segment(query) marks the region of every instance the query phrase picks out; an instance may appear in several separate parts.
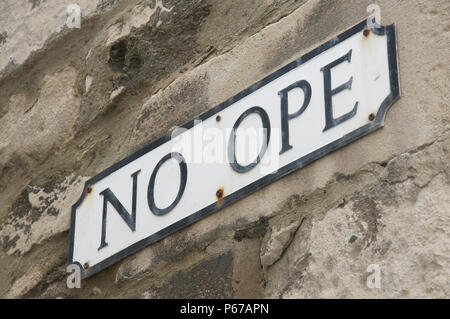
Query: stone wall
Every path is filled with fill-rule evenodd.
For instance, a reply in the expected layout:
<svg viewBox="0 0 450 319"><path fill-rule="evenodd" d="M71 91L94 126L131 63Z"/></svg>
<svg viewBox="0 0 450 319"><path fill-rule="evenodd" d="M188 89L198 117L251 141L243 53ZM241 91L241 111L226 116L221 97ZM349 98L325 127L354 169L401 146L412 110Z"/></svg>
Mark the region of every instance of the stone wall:
<svg viewBox="0 0 450 319"><path fill-rule="evenodd" d="M86 180L177 126L190 120L367 17L366 7L373 1L277 0L94 0L31 0L25 1L5 0L0 3L0 225L0 298L114 298L118 297L151 298L253 297L292 298L342 297L346 298L425 297L449 298L450 294L450 172L449 168L450 116L450 3L445 0L379 0L383 25L396 23L402 97L387 112L385 127L303 168L202 220L144 249L82 282L81 289L68 289L66 285L66 263L71 205L79 198ZM66 7L72 3L79 3L82 15L80 29L66 27ZM381 270L381 288L368 288L368 266L374 264Z"/></svg>

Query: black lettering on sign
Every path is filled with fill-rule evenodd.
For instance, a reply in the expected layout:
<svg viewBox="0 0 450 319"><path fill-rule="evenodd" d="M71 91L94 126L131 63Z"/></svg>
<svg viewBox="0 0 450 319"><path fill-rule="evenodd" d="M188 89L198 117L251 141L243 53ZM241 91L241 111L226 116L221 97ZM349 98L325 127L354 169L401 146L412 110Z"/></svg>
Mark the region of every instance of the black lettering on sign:
<svg viewBox="0 0 450 319"><path fill-rule="evenodd" d="M282 147L279 154L281 154L292 148L289 142L289 120L293 119L301 115L306 109L309 104L312 94L312 90L310 84L306 80L302 80L294 83L277 93L281 98L281 127L282 143ZM303 90L304 98L303 103L299 110L291 114L288 113L288 93L295 88L299 88Z"/></svg>
<svg viewBox="0 0 450 319"><path fill-rule="evenodd" d="M257 165L260 161L264 155L267 149L269 143L270 137L270 122L269 117L266 111L260 107L255 106L248 109L242 113L235 123L232 129L228 145L228 158L230 162L232 169L238 173L244 173L249 171ZM236 131L239 126L244 119L248 116L253 113L258 114L262 120L263 128L264 133L262 146L260 152L255 160L251 163L245 166L240 165L237 161L235 151L236 135Z"/></svg>
<svg viewBox="0 0 450 319"><path fill-rule="evenodd" d="M168 213L177 205L181 198L184 192L186 186L187 178L187 167L186 162L184 158L180 153L176 152L172 152L164 156L158 163L153 171L149 182L147 196L148 203L149 207L153 214L160 216L164 215ZM176 159L179 165L180 171L180 184L178 192L176 197L172 204L165 208L160 208L156 206L154 194L155 192L154 187L157 173L160 168L165 162L172 158Z"/></svg>
<svg viewBox="0 0 450 319"><path fill-rule="evenodd" d="M341 85L334 89L331 88L331 69L345 61L351 62L352 49L349 52L343 56L323 67L320 69L323 73L324 83L324 89L325 111L325 121L326 125L323 131L325 131L333 127L338 125L347 120L351 118L356 114L358 105L359 102L356 102L352 110L349 112L337 118L333 118L332 100L332 96L346 89L351 90L353 77L352 77L345 83Z"/></svg>
<svg viewBox="0 0 450 319"><path fill-rule="evenodd" d="M115 209L126 223L130 229L134 232L136 227L136 211L137 189L137 176L141 170L139 170L134 173L130 176L133 178L132 201L132 212L130 215L111 190L108 188L99 193L104 197L103 204L102 229L101 236L101 243L98 251L108 245L106 242L106 235L107 213L107 203L110 202Z"/></svg>

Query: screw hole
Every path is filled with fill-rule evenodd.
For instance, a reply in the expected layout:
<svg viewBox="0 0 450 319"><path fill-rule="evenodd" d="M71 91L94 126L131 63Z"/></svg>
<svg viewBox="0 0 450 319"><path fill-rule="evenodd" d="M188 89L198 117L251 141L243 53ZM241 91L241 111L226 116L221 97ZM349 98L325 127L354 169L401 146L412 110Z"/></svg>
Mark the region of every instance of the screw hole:
<svg viewBox="0 0 450 319"><path fill-rule="evenodd" d="M224 193L222 188L218 189L216 192L216 196L218 199L222 199L223 197L223 193Z"/></svg>

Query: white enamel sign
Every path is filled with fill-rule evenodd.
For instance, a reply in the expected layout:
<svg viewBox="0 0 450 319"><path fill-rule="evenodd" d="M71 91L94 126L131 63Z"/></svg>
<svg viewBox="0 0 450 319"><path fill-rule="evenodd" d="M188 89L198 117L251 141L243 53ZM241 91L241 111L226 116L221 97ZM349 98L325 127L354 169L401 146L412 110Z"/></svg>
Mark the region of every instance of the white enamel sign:
<svg viewBox="0 0 450 319"><path fill-rule="evenodd" d="M89 276L119 260L204 217L211 214L251 193L333 151L383 126L384 118L389 107L399 96L399 90L395 32L394 26L368 28L364 21L287 65L166 136L150 144L86 182L82 196L72 208L71 237L68 264L77 263L83 268L83 277Z"/></svg>

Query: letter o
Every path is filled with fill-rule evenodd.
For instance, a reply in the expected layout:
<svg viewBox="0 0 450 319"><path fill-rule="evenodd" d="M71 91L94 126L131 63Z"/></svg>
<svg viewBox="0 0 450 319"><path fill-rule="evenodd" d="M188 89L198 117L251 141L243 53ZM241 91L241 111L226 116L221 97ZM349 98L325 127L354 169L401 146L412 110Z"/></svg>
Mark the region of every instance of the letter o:
<svg viewBox="0 0 450 319"><path fill-rule="evenodd" d="M249 171L252 169L260 162L266 151L269 143L270 137L270 122L269 117L267 113L262 107L255 106L248 109L243 113L240 116L235 123L232 129L228 145L228 157L230 164L234 171L240 173L244 173ZM248 116L253 113L258 114L261 118L264 130L264 135L263 144L261 148L260 152L255 160L251 163L245 166L243 166L238 163L237 162L235 154L236 130L244 119Z"/></svg>
<svg viewBox="0 0 450 319"><path fill-rule="evenodd" d="M176 152L172 152L164 156L158 163L153 171L149 182L147 196L148 203L149 207L153 214L160 216L164 215L168 213L177 205L181 198L184 192L186 186L187 178L187 166L184 158L181 153ZM172 204L167 207L162 209L156 206L154 195L154 189L157 172L158 172L160 167L168 160L174 158L178 161L180 169L180 184L178 192L176 197Z"/></svg>

